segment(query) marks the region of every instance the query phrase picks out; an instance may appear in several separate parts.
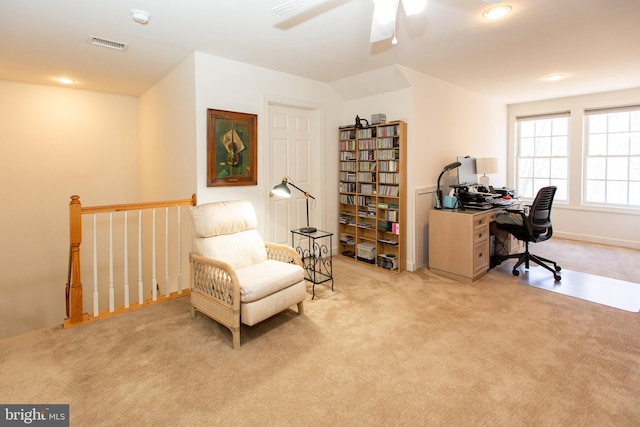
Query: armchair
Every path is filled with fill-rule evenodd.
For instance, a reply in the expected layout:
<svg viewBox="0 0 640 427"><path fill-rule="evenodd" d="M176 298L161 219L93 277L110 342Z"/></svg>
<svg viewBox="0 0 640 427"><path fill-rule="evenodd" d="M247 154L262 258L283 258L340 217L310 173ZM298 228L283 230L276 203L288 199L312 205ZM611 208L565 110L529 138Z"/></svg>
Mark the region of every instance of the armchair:
<svg viewBox="0 0 640 427"><path fill-rule="evenodd" d="M512 275L519 276L518 267L524 263L527 270L531 261L552 272L556 281L561 281L560 273L561 269L557 262L529 253L529 243L538 243L550 239L553 233L550 215L553 201L557 187L549 186L540 189L530 207L528 215L522 210L508 209L506 219L500 218L505 214L501 214L496 218L497 228L505 230L518 239L525 242L525 252L506 256L497 254L495 263L500 264L504 259L514 258L518 259L512 270Z"/></svg>
<svg viewBox="0 0 640 427"><path fill-rule="evenodd" d="M191 316L194 317L197 310L230 329L233 337L232 348L237 349L240 345L240 323L252 326L296 304L299 315L304 313L303 303L306 298L306 287L301 259L294 249L285 245L264 242L256 229L257 221L253 205L247 201L226 201L205 204L192 207L193 235L192 250L190 254L191 276Z"/></svg>

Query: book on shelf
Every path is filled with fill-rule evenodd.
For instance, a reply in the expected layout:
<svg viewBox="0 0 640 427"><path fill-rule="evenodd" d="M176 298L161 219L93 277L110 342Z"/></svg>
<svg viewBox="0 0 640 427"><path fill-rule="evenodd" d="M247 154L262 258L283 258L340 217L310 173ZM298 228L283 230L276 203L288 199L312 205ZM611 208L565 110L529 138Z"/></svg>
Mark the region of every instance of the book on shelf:
<svg viewBox="0 0 640 427"><path fill-rule="evenodd" d="M399 191L398 186L382 185L380 185L379 188L378 194L381 196L387 196L396 197L399 195Z"/></svg>

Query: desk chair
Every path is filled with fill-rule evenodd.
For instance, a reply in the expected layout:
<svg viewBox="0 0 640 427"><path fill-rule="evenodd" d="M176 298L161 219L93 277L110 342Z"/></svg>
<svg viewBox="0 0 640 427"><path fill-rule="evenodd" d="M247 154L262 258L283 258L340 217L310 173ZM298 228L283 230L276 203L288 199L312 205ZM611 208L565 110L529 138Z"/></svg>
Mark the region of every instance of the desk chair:
<svg viewBox="0 0 640 427"><path fill-rule="evenodd" d="M500 223L500 217L497 218L497 227L508 232L518 239L525 242L525 252L506 256L502 255L496 255L498 265L505 259L514 258L518 259L512 270L513 275L518 276L519 272L518 267L524 263L527 270L531 261L552 272L556 281L560 281L561 277L559 273L562 269L554 261L529 253L529 243L538 243L549 239L552 235L552 225L550 217L552 204L557 187L553 186L549 186L540 189L530 207L528 214L525 214L524 210L517 210L509 209L506 211L520 216L522 221L522 225L507 223Z"/></svg>

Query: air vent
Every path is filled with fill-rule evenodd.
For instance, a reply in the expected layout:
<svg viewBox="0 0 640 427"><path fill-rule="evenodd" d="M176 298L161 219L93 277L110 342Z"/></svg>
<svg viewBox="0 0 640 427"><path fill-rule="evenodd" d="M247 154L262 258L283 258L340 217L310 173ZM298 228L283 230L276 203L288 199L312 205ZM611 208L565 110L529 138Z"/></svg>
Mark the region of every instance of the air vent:
<svg viewBox="0 0 640 427"><path fill-rule="evenodd" d="M119 50L123 51L127 49L127 44L98 37L91 36L88 41L91 44L98 46Z"/></svg>

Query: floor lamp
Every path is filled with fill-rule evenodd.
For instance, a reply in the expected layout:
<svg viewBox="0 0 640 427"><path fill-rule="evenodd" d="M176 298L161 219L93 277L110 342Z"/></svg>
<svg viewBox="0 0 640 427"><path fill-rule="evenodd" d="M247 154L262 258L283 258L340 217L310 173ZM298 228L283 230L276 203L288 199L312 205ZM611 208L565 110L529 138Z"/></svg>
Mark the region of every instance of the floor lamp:
<svg viewBox="0 0 640 427"><path fill-rule="evenodd" d="M272 190L272 194L280 197L287 198L291 197L291 192L287 185L290 185L305 195L306 201L306 217L307 227L300 227L300 232L305 233L312 233L317 231L317 228L309 226L309 198L316 200L314 197L291 182L288 177L284 177L281 183L274 186Z"/></svg>

